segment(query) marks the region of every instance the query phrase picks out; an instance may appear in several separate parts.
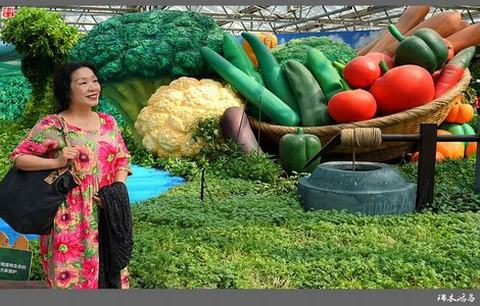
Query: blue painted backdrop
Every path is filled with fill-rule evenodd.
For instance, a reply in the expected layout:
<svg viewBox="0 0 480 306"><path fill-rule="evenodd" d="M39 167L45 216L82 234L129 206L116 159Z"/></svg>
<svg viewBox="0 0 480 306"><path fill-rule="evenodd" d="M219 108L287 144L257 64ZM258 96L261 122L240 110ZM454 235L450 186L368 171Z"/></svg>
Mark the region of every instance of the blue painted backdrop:
<svg viewBox="0 0 480 306"><path fill-rule="evenodd" d="M331 32L315 32L293 33L280 33L276 34L278 40L278 44L284 44L292 39L308 37L314 36L317 37L328 37L335 41L340 41L345 43L349 45L353 48L359 48L365 45L381 33L381 31L377 30L363 30L361 31L353 31ZM243 41L241 35L236 36L238 41Z"/></svg>
<svg viewBox="0 0 480 306"><path fill-rule="evenodd" d="M361 47L365 45L370 41L381 33L381 31L375 30L364 30L360 31L352 31L330 32L317 32L295 33L280 33L276 35L278 39L278 44L283 44L287 42L292 39L298 38L302 38L311 36L322 37L328 37L333 40L343 42L350 45L353 48L357 48Z"/></svg>

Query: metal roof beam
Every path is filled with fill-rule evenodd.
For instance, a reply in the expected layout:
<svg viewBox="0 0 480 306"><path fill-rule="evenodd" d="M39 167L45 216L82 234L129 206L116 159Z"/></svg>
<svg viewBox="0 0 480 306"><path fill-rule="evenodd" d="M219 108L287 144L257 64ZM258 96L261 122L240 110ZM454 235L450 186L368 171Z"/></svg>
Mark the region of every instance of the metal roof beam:
<svg viewBox="0 0 480 306"><path fill-rule="evenodd" d="M68 11L63 10L49 9L49 11L52 11L57 12L63 14L79 14L98 15L110 15L114 16L119 15L119 13L113 12L92 11L73 10L66 10Z"/></svg>
<svg viewBox="0 0 480 306"><path fill-rule="evenodd" d="M358 14L354 12L340 15L339 17L344 18L354 18L366 16L371 15L375 13L382 12L384 12L384 10L391 10L396 9L401 7L403 6L371 6L361 10L358 10Z"/></svg>
<svg viewBox="0 0 480 306"><path fill-rule="evenodd" d="M345 7L339 9L330 11L326 13L324 13L307 18L303 19L299 22L294 22L285 24L275 28L274 30L277 31L280 29L308 22L308 21L317 20L322 17L329 16L333 14L338 13L352 9L352 6L343 6Z"/></svg>
<svg viewBox="0 0 480 306"><path fill-rule="evenodd" d="M263 9L264 9L264 7L256 6L249 6L245 8L238 11L238 14L251 14L259 11Z"/></svg>
<svg viewBox="0 0 480 306"><path fill-rule="evenodd" d="M340 26L325 28L325 31L330 31L342 28L346 26L363 25L368 26L372 23L379 23L376 21L382 21L388 19L400 17L402 15L400 12L399 14L388 16L371 19L366 20L362 21L351 22Z"/></svg>
<svg viewBox="0 0 480 306"><path fill-rule="evenodd" d="M91 10L108 13L120 13L137 12L141 10L141 7L135 6L136 7L129 6L125 6L113 7L109 8L105 6L88 6L74 5L72 6L34 6L36 7L49 9L64 10L84 10L88 11Z"/></svg>
<svg viewBox="0 0 480 306"><path fill-rule="evenodd" d="M435 7L440 8L455 10L480 10L480 6L476 6L460 5L454 5L456 6L448 5L435 5Z"/></svg>
<svg viewBox="0 0 480 306"><path fill-rule="evenodd" d="M233 16L227 17L229 16L217 16L209 15L218 21L226 21L237 22L241 21L248 22L254 21L261 22L271 22L284 23L288 23L295 19L292 18L288 20L279 20L274 17L266 16L254 16L239 18L234 18Z"/></svg>

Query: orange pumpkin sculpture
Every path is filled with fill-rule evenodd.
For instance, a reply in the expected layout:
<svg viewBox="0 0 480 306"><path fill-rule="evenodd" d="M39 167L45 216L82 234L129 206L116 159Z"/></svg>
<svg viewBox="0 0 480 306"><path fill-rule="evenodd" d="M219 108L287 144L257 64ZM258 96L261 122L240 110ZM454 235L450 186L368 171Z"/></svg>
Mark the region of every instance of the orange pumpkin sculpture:
<svg viewBox="0 0 480 306"><path fill-rule="evenodd" d="M256 34L265 45L270 49L278 45L278 40L276 36L272 33L266 32L262 32L260 33L256 33ZM247 41L243 39L242 45L245 51L255 67L258 67L258 62L254 53L251 47Z"/></svg>
<svg viewBox="0 0 480 306"><path fill-rule="evenodd" d="M445 122L452 123L456 123L461 124L469 122L473 119L474 115L474 109L472 105L463 103L463 97L460 95L455 98L455 103L453 107L451 109L448 115L445 119Z"/></svg>
<svg viewBox="0 0 480 306"><path fill-rule="evenodd" d="M437 152L441 153L445 158L454 159L460 159L464 157L465 150L465 146L463 142L437 142ZM451 135L451 133L447 131L443 130L438 130L436 135Z"/></svg>
<svg viewBox="0 0 480 306"><path fill-rule="evenodd" d="M463 142L437 142L436 151L436 161L441 161L445 159L460 159L464 157L465 151L465 146ZM437 135L451 135L451 133L447 131L443 130L437 130ZM419 156L419 152L415 152L410 159L415 162L418 161Z"/></svg>
<svg viewBox="0 0 480 306"><path fill-rule="evenodd" d="M465 157L468 157L470 155L476 155L477 149L477 142L469 142L466 148L465 153Z"/></svg>

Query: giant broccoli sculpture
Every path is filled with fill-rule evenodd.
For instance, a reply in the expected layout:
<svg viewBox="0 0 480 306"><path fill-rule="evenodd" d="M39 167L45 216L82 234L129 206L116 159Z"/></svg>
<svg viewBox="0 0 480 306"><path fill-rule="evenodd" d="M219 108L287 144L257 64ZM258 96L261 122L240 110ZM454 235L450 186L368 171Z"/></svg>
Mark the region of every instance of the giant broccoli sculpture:
<svg viewBox="0 0 480 306"><path fill-rule="evenodd" d="M280 64L282 64L289 60L296 60L305 65L307 61L308 48L313 47L319 50L331 61L335 61L345 63L347 63L357 55L354 49L345 43L339 41L335 41L327 37L312 37L293 39L282 45L277 46L272 49L272 53Z"/></svg>
<svg viewBox="0 0 480 306"><path fill-rule="evenodd" d="M203 77L213 73L204 62L200 53L200 48L205 46L222 53L223 31L217 24L213 18L190 11L150 11L145 12L126 14L109 19L95 26L87 35L82 38L72 52L72 60L92 60L99 69L99 76L103 84L103 95L109 98L124 116L128 124L133 125L138 115L150 97L160 85L169 84L172 80L182 76Z"/></svg>

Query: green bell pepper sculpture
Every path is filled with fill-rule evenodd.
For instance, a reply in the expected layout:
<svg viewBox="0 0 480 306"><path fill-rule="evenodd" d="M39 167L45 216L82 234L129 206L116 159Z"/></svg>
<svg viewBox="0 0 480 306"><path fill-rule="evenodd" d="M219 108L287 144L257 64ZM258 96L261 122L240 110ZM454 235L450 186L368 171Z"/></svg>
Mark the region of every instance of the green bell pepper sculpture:
<svg viewBox="0 0 480 306"><path fill-rule="evenodd" d="M286 134L280 139L279 146L280 161L282 166L287 173L291 173L294 171L298 172L296 173L307 172L311 173L320 162L319 158L305 169L303 169L307 162L320 151L321 147L322 147L320 139L315 135L308 134L304 134L303 128L298 127L295 134Z"/></svg>
<svg viewBox="0 0 480 306"><path fill-rule="evenodd" d="M421 66L431 73L441 68L446 62L448 55L448 48L443 39L436 31L426 28L420 29L415 32L413 36L407 37L403 36L397 28L392 23L388 27L391 34L400 42L395 53L395 63L398 65L412 64Z"/></svg>
<svg viewBox="0 0 480 306"><path fill-rule="evenodd" d="M465 124L446 124L441 126L441 128L446 130L453 134L454 135L476 135L476 131L467 123L463 123ZM465 142L465 147L467 147L469 142Z"/></svg>

